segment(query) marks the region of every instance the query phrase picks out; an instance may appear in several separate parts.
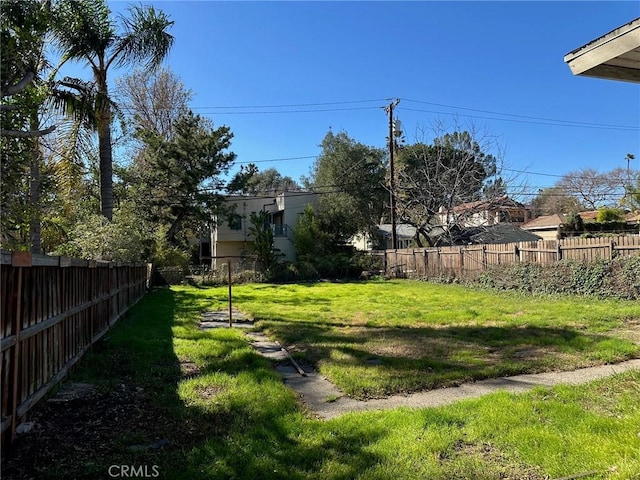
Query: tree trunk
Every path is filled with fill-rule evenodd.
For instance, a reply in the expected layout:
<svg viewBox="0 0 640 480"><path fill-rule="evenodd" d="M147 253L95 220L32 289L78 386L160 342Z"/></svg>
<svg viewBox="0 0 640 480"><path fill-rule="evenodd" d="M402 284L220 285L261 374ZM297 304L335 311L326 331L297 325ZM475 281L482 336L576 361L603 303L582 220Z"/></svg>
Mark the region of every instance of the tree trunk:
<svg viewBox="0 0 640 480"><path fill-rule="evenodd" d="M113 174L111 136L111 110L108 98L106 79L98 81L98 94L100 98L98 105L98 113L99 117L98 122L99 156L101 214L110 221L113 219Z"/></svg>
<svg viewBox="0 0 640 480"><path fill-rule="evenodd" d="M41 218L40 195L40 153L39 138L35 136L32 140L32 148L30 166L29 202L31 207L30 234L30 249L31 253L38 254L42 253L41 246ZM36 131L39 127L39 121L37 112L31 114L30 128Z"/></svg>
<svg viewBox="0 0 640 480"><path fill-rule="evenodd" d="M178 213L178 214L170 226L168 230L166 235L166 239L169 244L173 246L177 245L176 239L176 235L187 213L183 210Z"/></svg>

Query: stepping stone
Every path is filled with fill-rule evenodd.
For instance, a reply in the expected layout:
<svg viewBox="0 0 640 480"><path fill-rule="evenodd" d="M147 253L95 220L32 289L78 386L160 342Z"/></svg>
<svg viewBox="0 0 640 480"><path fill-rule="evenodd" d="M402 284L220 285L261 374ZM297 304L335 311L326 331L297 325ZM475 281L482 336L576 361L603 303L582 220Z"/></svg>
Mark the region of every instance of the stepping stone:
<svg viewBox="0 0 640 480"><path fill-rule="evenodd" d="M200 321L199 328L205 330L215 328L229 328L229 314L228 310L224 310L209 312L204 312L202 315L202 320ZM233 309L232 312L232 324L233 328L252 328L254 324L252 320L239 310Z"/></svg>
<svg viewBox="0 0 640 480"><path fill-rule="evenodd" d="M263 332L251 332L246 335L252 339L252 346L263 356L272 360L281 361L288 361L289 358L286 352L279 343L271 341Z"/></svg>

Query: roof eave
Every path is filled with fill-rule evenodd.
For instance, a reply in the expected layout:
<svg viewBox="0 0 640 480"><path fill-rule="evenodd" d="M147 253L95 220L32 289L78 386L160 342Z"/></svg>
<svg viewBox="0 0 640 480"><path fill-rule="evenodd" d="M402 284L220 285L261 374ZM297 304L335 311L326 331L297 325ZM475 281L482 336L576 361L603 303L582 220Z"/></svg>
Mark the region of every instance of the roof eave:
<svg viewBox="0 0 640 480"><path fill-rule="evenodd" d="M640 17L565 55L564 60L568 65L574 75L640 83Z"/></svg>

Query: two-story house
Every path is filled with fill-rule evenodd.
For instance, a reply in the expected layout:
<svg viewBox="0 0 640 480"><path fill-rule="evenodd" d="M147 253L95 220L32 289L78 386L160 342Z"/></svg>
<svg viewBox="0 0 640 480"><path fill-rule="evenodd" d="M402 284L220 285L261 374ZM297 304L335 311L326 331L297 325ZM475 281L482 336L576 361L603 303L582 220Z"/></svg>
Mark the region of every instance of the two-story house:
<svg viewBox="0 0 640 480"><path fill-rule="evenodd" d="M441 207L438 213L440 224L444 226L449 226L456 225L463 228L470 227L490 226L502 223L509 223L517 225L523 224L532 218L531 211L524 205L511 199L506 196L502 196L498 198L465 203L457 205L450 209Z"/></svg>
<svg viewBox="0 0 640 480"><path fill-rule="evenodd" d="M299 217L304 211L307 205L315 206L317 197L315 193L305 192L284 192L273 196L230 196L226 198L226 207L232 212L227 215L214 218L214 226L211 233L212 268L215 268L220 257L241 257L252 253L253 240L250 235L251 217L252 213L264 212L268 214L269 225L274 234L274 245L283 255L283 259L295 262L296 254L293 239L293 229L296 225Z"/></svg>

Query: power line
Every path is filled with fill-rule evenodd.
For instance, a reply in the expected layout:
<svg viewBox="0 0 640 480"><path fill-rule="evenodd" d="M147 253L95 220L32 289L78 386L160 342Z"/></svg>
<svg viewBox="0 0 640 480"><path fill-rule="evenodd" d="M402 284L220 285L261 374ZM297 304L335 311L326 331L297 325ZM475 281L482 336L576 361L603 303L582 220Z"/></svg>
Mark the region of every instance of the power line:
<svg viewBox="0 0 640 480"><path fill-rule="evenodd" d="M608 130L633 131L640 130L640 127L620 126L607 126L604 124L600 126L588 124L569 123L572 121L565 121L568 123L553 123L542 121L521 120L506 118L489 117L476 115L460 114L456 113L416 109L401 107L400 110L439 114L441 115L458 116L470 118L475 118L488 120L503 121L515 123L520 123L544 125L565 127L586 128Z"/></svg>
<svg viewBox="0 0 640 480"><path fill-rule="evenodd" d="M316 106L339 105L358 103L368 103L385 101L388 99L374 99L370 100L357 100L349 101L329 102L307 103L291 104L269 105L247 105L225 106L206 106L194 107L194 109L233 109L266 108L282 108L301 107Z"/></svg>
<svg viewBox="0 0 640 480"><path fill-rule="evenodd" d="M201 112L200 115L242 115L265 114L275 114L298 113L332 112L339 111L347 111L368 110L377 109L380 107L374 106L362 107L340 108L313 109L283 110L261 111L254 111L232 112L229 111L225 112Z"/></svg>
<svg viewBox="0 0 640 480"><path fill-rule="evenodd" d="M367 110L380 108L375 106L336 108L301 108L305 107L319 107L337 105L344 105L368 103L378 103L384 101L389 101L389 98L383 99L353 100L329 102L292 103L270 105L266 104L246 105L202 105L189 107L194 111L199 111L203 115L237 115L270 114L311 113L322 112L347 111ZM513 118L500 118L421 109L404 107L399 107L400 110L455 116L521 123L581 128L608 129L626 131L635 131L640 130L640 126L634 125L620 125L541 117L505 112L493 111L427 101L402 98L408 102L441 107ZM203 110L215 110L212 112L207 112ZM270 109L268 110L255 110L257 109ZM128 110L127 106L122 108Z"/></svg>
<svg viewBox="0 0 640 480"><path fill-rule="evenodd" d="M562 178L566 175L551 174L545 173L539 173L523 170L512 169L506 168L502 167L504 168L500 168L501 171L505 171L533 175L540 176L544 176L558 178Z"/></svg>
<svg viewBox="0 0 640 480"><path fill-rule="evenodd" d="M581 128L611 129L624 131L629 130L633 131L640 130L640 126L630 125L620 125L540 117L504 112L500 112L412 99L403 99L409 102L468 111L514 118L500 118L421 109L404 107L399 107L400 110L475 118L522 123ZM338 108L302 109L297 107L306 107L381 102L390 99L372 99L370 100L357 100L333 102L295 103L268 105L239 105L217 106L195 106L191 108L195 111L210 110L220 110L269 109L278 109L276 110L232 111L202 112L203 115L239 115L262 114L293 113L306 113L340 111L349 111L373 109L377 106Z"/></svg>
<svg viewBox="0 0 640 480"><path fill-rule="evenodd" d="M257 160L251 161L235 162L236 165L246 165L254 163L261 163L274 162L289 161L305 159L317 158L318 155L312 155L310 156L288 157L282 158Z"/></svg>
<svg viewBox="0 0 640 480"><path fill-rule="evenodd" d="M315 159L320 155L308 155L306 156L289 157L270 159L264 159L251 161L235 162L236 165L245 165L253 163L257 163L280 162L297 160L308 159ZM520 173L530 175L539 176L543 176L555 178L564 178L566 175L544 173L531 171L514 169L503 167L499 169L502 171Z"/></svg>
<svg viewBox="0 0 640 480"><path fill-rule="evenodd" d="M471 111L496 115L509 116L528 119L564 123L570 123L580 125L588 125L602 127L624 128L633 129L639 129L640 127L636 126L613 125L588 122L584 122L569 120L544 118L524 115L490 111L470 108L423 101L404 99L409 102L426 104L444 107Z"/></svg>

